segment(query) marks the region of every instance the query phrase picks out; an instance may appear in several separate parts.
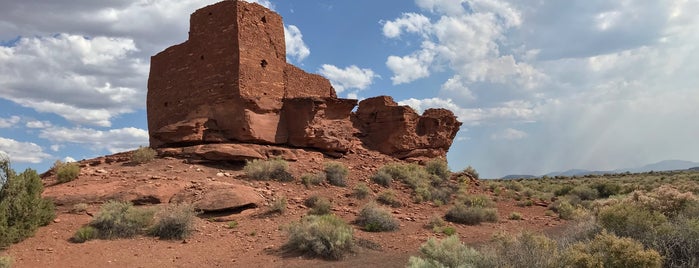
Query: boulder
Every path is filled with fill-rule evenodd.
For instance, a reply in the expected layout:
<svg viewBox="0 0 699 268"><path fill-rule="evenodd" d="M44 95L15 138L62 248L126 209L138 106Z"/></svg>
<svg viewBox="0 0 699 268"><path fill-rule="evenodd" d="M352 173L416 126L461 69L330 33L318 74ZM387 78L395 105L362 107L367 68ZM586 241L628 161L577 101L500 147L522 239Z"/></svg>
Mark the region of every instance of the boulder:
<svg viewBox="0 0 699 268"><path fill-rule="evenodd" d="M173 195L169 202L172 203L188 203L193 205L196 210L200 210L206 212L239 212L245 209L260 207L265 199L257 193L252 187L236 184L211 181L213 182L205 182L197 183Z"/></svg>

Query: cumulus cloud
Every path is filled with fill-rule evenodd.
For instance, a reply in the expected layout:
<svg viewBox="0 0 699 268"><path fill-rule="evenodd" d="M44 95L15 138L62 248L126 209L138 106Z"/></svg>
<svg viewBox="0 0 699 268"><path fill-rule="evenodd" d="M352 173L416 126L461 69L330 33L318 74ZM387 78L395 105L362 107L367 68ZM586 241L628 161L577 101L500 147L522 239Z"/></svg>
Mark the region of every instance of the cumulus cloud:
<svg viewBox="0 0 699 268"><path fill-rule="evenodd" d="M75 123L108 126L112 117L143 107L144 91L142 83L145 79L147 64L139 59L130 57L133 52L138 51L132 39L102 37L88 38L76 35L61 34L49 37L20 38L15 46L0 48L0 96L26 107L32 108L38 111L55 113Z"/></svg>
<svg viewBox="0 0 699 268"><path fill-rule="evenodd" d="M511 128L507 128L497 133L493 133L491 136L491 139L496 140L515 140L522 139L528 136L526 132L519 130Z"/></svg>
<svg viewBox="0 0 699 268"><path fill-rule="evenodd" d="M18 123L20 122L21 118L18 116L12 116L8 118L0 118L0 128L8 128L12 127Z"/></svg>
<svg viewBox="0 0 699 268"><path fill-rule="evenodd" d="M299 28L294 25L285 25L284 30L286 49L287 56L291 56L292 59L297 62L300 62L310 55L310 50L307 46L303 40L303 36Z"/></svg>
<svg viewBox="0 0 699 268"><path fill-rule="evenodd" d="M533 88L539 80L546 77L530 64L516 60L513 54L502 54L506 51L503 39L508 30L517 28L522 24L521 13L506 2L495 0L416 0L417 5L430 13L426 14L407 13L396 19L383 23L383 35L388 38L398 38L404 33L419 34L422 43L419 49L403 56L390 55L385 64L394 74L391 78L394 84L408 83L431 75L432 71L442 69L443 64L456 74L453 79L457 78L468 84L482 82L505 84L512 83L521 87ZM432 15L432 20L426 15Z"/></svg>
<svg viewBox="0 0 699 268"><path fill-rule="evenodd" d="M538 119L544 106L523 101L511 101L500 103L496 106L485 108L464 108L459 105L450 99L433 98L421 99L410 98L397 102L402 105L408 105L420 113L429 108L443 108L451 110L461 122L468 126L475 126L487 121L491 123L503 122L516 123L521 123L532 122Z"/></svg>
<svg viewBox="0 0 699 268"><path fill-rule="evenodd" d="M84 145L95 150L106 150L111 153L115 153L134 149L140 146L148 144L148 132L145 130L131 127L104 131L87 128L75 128L54 127L41 130L40 137L51 141L58 144L70 143L75 144Z"/></svg>
<svg viewBox="0 0 699 268"><path fill-rule="evenodd" d="M354 65L349 66L344 68L340 68L336 66L327 64L323 64L319 70L319 73L329 79L337 92L339 93L349 89L363 90L369 87L373 83L373 79L379 77L371 69L365 68L360 68Z"/></svg>
<svg viewBox="0 0 699 268"><path fill-rule="evenodd" d="M50 158L52 156L42 151L44 150L38 145L34 143L30 142L22 142L7 138L0 137L0 152L3 152L7 154L12 162L29 163L39 163L46 159Z"/></svg>
<svg viewBox="0 0 699 268"><path fill-rule="evenodd" d="M52 124L50 121L46 121L32 120L33 121L29 121L24 125L28 128L47 128L52 126Z"/></svg>

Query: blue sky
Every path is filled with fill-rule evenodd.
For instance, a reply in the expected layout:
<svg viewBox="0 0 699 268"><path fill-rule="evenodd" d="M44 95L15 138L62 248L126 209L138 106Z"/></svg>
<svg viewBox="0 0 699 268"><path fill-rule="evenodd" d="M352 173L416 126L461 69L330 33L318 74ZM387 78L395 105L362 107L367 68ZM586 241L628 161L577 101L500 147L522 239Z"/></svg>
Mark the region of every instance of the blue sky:
<svg viewBox="0 0 699 268"><path fill-rule="evenodd" d="M509 174L538 174L574 168L604 170L637 166L668 159L699 161L699 17L692 12L699 9L698 0L670 1L593 1L435 0L395 1L272 1L258 0L284 17L289 61L311 73L319 73L330 79L341 97L364 98L385 94L420 111L432 107L450 108L464 123L447 157L454 171L472 165L485 177L497 177ZM78 0L58 3L52 0L7 0L0 10L0 150L10 155L15 169L34 168L44 172L55 160L85 159L135 148L148 143L145 98L150 56L186 39L190 12L217 1L173 0Z"/></svg>

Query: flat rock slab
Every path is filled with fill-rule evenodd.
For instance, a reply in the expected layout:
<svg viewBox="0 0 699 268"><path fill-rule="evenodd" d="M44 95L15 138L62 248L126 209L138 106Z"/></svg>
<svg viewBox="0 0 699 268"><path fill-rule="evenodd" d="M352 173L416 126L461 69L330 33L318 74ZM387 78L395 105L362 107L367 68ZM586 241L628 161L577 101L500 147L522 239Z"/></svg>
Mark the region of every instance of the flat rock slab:
<svg viewBox="0 0 699 268"><path fill-rule="evenodd" d="M193 185L177 193L170 199L170 203L191 203L195 209L207 212L233 211L261 206L265 199L257 193L252 187L236 184L221 182L201 182Z"/></svg>

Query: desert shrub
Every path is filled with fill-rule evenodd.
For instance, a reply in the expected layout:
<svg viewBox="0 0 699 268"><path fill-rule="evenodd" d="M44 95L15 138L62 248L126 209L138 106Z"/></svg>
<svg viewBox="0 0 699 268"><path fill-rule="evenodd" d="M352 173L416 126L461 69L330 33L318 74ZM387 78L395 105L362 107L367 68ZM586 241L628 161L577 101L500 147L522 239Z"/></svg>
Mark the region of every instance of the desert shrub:
<svg viewBox="0 0 699 268"><path fill-rule="evenodd" d="M550 205L550 209L558 214L561 219L570 220L574 218L576 208L567 201L560 199L562 200L558 200Z"/></svg>
<svg viewBox="0 0 699 268"><path fill-rule="evenodd" d="M446 227L442 227L441 230L442 233L448 236L450 236L456 233L456 229L454 227L450 226L444 226Z"/></svg>
<svg viewBox="0 0 699 268"><path fill-rule="evenodd" d="M599 194L597 190L587 185L581 185L574 187L569 193L569 194L577 196L582 200L593 200L598 198Z"/></svg>
<svg viewBox="0 0 699 268"><path fill-rule="evenodd" d="M570 192L574 187L575 186L569 185L562 185L554 191L554 195L557 196L563 196L569 194Z"/></svg>
<svg viewBox="0 0 699 268"><path fill-rule="evenodd" d="M631 202L638 204L650 210L659 212L669 217L674 217L691 208L696 208L699 204L697 199L692 192L682 192L672 186L664 185L652 191L644 193L645 192L637 191L633 192L630 199Z"/></svg>
<svg viewBox="0 0 699 268"><path fill-rule="evenodd" d="M308 188L312 185L319 185L325 180L326 174L322 172L316 174L312 174L306 173L301 176L301 180L302 184L306 186L306 188Z"/></svg>
<svg viewBox="0 0 699 268"><path fill-rule="evenodd" d="M519 192L523 190L524 188L524 187L521 182L515 181L509 181L505 182L505 188L514 191Z"/></svg>
<svg viewBox="0 0 699 268"><path fill-rule="evenodd" d="M15 243L19 242L33 235L39 226L47 225L55 216L53 203L50 200L40 197L43 190L43 185L39 176L34 170L28 169L18 175L10 168L10 164L8 159L0 157L0 182L4 182L0 187L0 249Z"/></svg>
<svg viewBox="0 0 699 268"><path fill-rule="evenodd" d="M321 215L328 214L331 212L332 204L327 198L323 197L317 197L310 205L311 210L307 213L314 215Z"/></svg>
<svg viewBox="0 0 699 268"><path fill-rule="evenodd" d="M658 233L668 229L668 220L664 215L656 211L651 211L641 207L622 203L602 209L598 214L598 220L601 226L611 232L619 236L630 237L641 240L647 240L643 237L651 237Z"/></svg>
<svg viewBox="0 0 699 268"><path fill-rule="evenodd" d="M446 220L452 222L465 224L470 225L475 225L485 221L488 222L497 222L498 218L496 209L492 208L475 207L471 207L461 204L457 204L448 211L445 217Z"/></svg>
<svg viewBox="0 0 699 268"><path fill-rule="evenodd" d="M79 203L74 205L73 206L70 210L69 213L76 214L81 214L87 211L88 205L89 204L83 203Z"/></svg>
<svg viewBox="0 0 699 268"><path fill-rule="evenodd" d="M226 228L229 229L234 229L238 227L239 223L237 221L233 220L226 223Z"/></svg>
<svg viewBox="0 0 699 268"><path fill-rule="evenodd" d="M440 228L445 226L446 224L446 222L440 217L435 215L433 216L432 216L426 226L427 228L435 230L435 228Z"/></svg>
<svg viewBox="0 0 699 268"><path fill-rule="evenodd" d="M57 179L58 183L64 183L69 182L77 178L79 174L80 170L79 164L75 162L71 162L65 163L60 161L56 161L53 167L56 172Z"/></svg>
<svg viewBox="0 0 699 268"><path fill-rule="evenodd" d="M359 199L364 199L369 196L369 195L371 191L369 187L366 184L362 183L358 183L353 190L353 196Z"/></svg>
<svg viewBox="0 0 699 268"><path fill-rule="evenodd" d="M355 223L362 227L366 231L372 232L393 231L399 229L399 224L397 220L387 211L379 207L374 203L369 203L363 207L358 216Z"/></svg>
<svg viewBox="0 0 699 268"><path fill-rule="evenodd" d="M270 209L269 207L268 213L273 213L282 214L286 211L287 207L287 201L286 197L278 197L280 198L276 198L270 205Z"/></svg>
<svg viewBox="0 0 699 268"><path fill-rule="evenodd" d="M615 182L610 182L606 181L608 182L598 182L594 184L593 183L593 188L597 190L598 193L600 198L608 198L608 197L622 193L622 188L620 184Z"/></svg>
<svg viewBox="0 0 699 268"><path fill-rule="evenodd" d="M194 221L196 214L193 206L189 204L181 204L177 205L170 205L159 211L157 217L158 219L154 225L149 229L148 233L153 236L157 236L161 239L184 239L188 237L193 230Z"/></svg>
<svg viewBox="0 0 699 268"><path fill-rule="evenodd" d="M385 187L390 187L391 182L392 180L392 176L384 170L380 170L375 173L375 174L371 176L371 180L375 183Z"/></svg>
<svg viewBox="0 0 699 268"><path fill-rule="evenodd" d="M149 162L153 160L157 154L157 152L153 149L149 147L144 147L140 146L138 149L132 152L130 162L136 164L141 164Z"/></svg>
<svg viewBox="0 0 699 268"><path fill-rule="evenodd" d="M0 268L10 268L12 265L12 258L8 256L0 256Z"/></svg>
<svg viewBox="0 0 699 268"><path fill-rule="evenodd" d="M602 232L589 242L580 242L573 245L564 253L564 258L567 265L574 267L662 267L662 258L658 252L650 249L645 250L642 244L630 238L621 238L606 232Z"/></svg>
<svg viewBox="0 0 699 268"><path fill-rule="evenodd" d="M462 171L463 172L470 175L472 177L476 179L479 179L479 173L473 167L469 165L467 168Z"/></svg>
<svg viewBox="0 0 699 268"><path fill-rule="evenodd" d="M422 257L411 256L406 267L416 268L433 267L482 267L483 261L484 259L478 251L465 245L459 240L458 236L453 235L440 241L434 238L427 239L429 240L420 246L420 252L425 256Z"/></svg>
<svg viewBox="0 0 699 268"><path fill-rule="evenodd" d="M533 206L534 202L530 199L525 200L519 201L515 204L520 207L524 207Z"/></svg>
<svg viewBox="0 0 699 268"><path fill-rule="evenodd" d="M650 246L658 251L665 259L665 265L669 267L699 267L699 218L693 218L691 219L683 218L674 222L668 232L655 237L654 241Z"/></svg>
<svg viewBox="0 0 699 268"><path fill-rule="evenodd" d="M332 185L344 187L347 183L346 182L349 172L348 168L341 163L337 162L329 162L324 164L324 171L326 174L326 178L328 182Z"/></svg>
<svg viewBox="0 0 699 268"><path fill-rule="evenodd" d="M516 212L512 212L508 217L508 219L513 220L522 220L522 216L521 213Z"/></svg>
<svg viewBox="0 0 699 268"><path fill-rule="evenodd" d="M524 232L517 236L501 235L496 235L494 239L494 244L491 249L490 257L493 262L496 263L495 267L561 267L560 262L559 246L555 241L545 236Z"/></svg>
<svg viewBox="0 0 699 268"><path fill-rule="evenodd" d="M483 207L481 208L491 207L495 206L495 204L488 196L484 195L462 195L464 196L460 196L458 201L463 204L469 207Z"/></svg>
<svg viewBox="0 0 699 268"><path fill-rule="evenodd" d="M292 181L293 177L288 170L288 165L286 161L279 158L274 158L276 159L264 160L257 159L250 161L248 161L245 166L244 169L245 174L252 180L265 180L288 181Z"/></svg>
<svg viewBox="0 0 699 268"><path fill-rule="evenodd" d="M401 207L402 203L398 199L395 193L391 190L387 190L382 192L378 195L377 200L380 203L391 206L392 207Z"/></svg>
<svg viewBox="0 0 699 268"><path fill-rule="evenodd" d="M352 228L340 218L334 215L327 214L325 215L310 215L303 218L298 222L291 224L288 229L289 239L284 246L287 250L293 250L333 259L339 259L346 253L352 250L352 245L353 235Z"/></svg>
<svg viewBox="0 0 699 268"><path fill-rule="evenodd" d="M434 175L435 175L441 179L441 180L445 180L449 179L450 173L451 173L447 164L446 160L438 158L429 161L425 164L425 168L428 173Z"/></svg>
<svg viewBox="0 0 699 268"><path fill-rule="evenodd" d="M94 227L88 226L84 226L80 228L79 228L71 238L71 242L78 243L83 243L90 240L96 239L98 236L98 231Z"/></svg>
<svg viewBox="0 0 699 268"><path fill-rule="evenodd" d="M152 223L155 211L151 209L137 208L128 202L110 201L103 205L98 213L92 220L89 225L97 229L99 238L105 239L118 238L126 238L134 236L141 233Z"/></svg>

